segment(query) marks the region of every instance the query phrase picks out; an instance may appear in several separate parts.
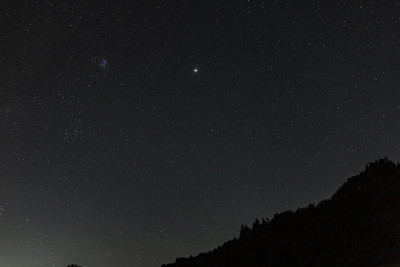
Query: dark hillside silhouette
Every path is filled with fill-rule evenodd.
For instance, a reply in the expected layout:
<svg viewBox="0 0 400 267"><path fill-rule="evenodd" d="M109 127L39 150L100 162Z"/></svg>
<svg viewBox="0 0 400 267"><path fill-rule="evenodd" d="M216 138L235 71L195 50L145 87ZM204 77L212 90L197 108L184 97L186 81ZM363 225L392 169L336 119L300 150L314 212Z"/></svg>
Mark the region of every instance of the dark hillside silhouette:
<svg viewBox="0 0 400 267"><path fill-rule="evenodd" d="M358 175L350 178L344 183L330 199L321 201L317 206L311 204L295 211L286 211L275 215L270 221L266 218L261 220L256 220L251 228L245 225L241 227L239 237L229 241L212 251L188 258L177 258L176 263L163 265L163 267L183 267L260 266L319 266L323 267L336 266L379 266L395 262L400 262L400 163L396 164L385 158L368 164L365 170Z"/></svg>

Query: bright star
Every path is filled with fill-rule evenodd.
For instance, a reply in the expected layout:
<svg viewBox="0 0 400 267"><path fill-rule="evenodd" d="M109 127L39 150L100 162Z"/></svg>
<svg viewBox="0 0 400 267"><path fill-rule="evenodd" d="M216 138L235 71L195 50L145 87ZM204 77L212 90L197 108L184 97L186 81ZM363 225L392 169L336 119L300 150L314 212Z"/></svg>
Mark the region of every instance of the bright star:
<svg viewBox="0 0 400 267"><path fill-rule="evenodd" d="M199 72L198 71L198 68L194 68L193 71L195 73Z"/></svg>

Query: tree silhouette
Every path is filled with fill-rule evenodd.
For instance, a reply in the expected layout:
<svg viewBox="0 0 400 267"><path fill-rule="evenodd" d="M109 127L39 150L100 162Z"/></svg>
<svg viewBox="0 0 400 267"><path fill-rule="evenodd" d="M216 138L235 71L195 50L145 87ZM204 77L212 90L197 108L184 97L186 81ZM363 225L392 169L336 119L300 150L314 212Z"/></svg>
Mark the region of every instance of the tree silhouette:
<svg viewBox="0 0 400 267"><path fill-rule="evenodd" d="M250 228L246 225L241 225L240 233L240 237L244 237L245 236L249 233L250 233Z"/></svg>
<svg viewBox="0 0 400 267"><path fill-rule="evenodd" d="M255 228L259 226L260 226L260 222L258 218L256 218L253 224L253 228Z"/></svg>
<svg viewBox="0 0 400 267"><path fill-rule="evenodd" d="M287 211L277 214L271 219L255 220L251 229L246 225L241 226L239 238L229 241L212 251L189 258L180 258L173 264L162 265L166 267L195 267L206 266L210 267L269 266L311 266L316 267L357 266L379 266L390 263L396 263L392 266L400 266L400 163L396 164L384 158L368 164L363 172L356 176L349 178L330 199L321 201L318 205L311 204L295 211Z"/></svg>

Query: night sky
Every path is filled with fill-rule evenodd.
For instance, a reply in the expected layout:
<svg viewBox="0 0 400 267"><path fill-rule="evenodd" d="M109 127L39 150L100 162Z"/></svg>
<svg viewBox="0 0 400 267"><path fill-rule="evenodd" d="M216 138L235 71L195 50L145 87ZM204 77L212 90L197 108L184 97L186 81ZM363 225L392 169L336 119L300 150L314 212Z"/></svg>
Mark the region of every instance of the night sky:
<svg viewBox="0 0 400 267"><path fill-rule="evenodd" d="M50 0L10 1L0 3L0 266L65 266L71 263L92 267L121 266L151 267L171 262L176 258L209 250L238 235L240 226L287 209L292 209L329 197L346 179L362 170L367 162L385 156L395 161L400 160L400 6L398 1L264 1L246 0L224 1L100 1Z"/></svg>

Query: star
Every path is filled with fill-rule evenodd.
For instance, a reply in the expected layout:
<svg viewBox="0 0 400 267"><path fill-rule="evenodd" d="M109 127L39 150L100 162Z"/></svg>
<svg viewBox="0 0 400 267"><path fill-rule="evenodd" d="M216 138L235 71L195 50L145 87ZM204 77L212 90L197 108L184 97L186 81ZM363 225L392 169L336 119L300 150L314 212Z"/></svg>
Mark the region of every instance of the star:
<svg viewBox="0 0 400 267"><path fill-rule="evenodd" d="M198 68L194 68L193 71L195 73L197 73L199 71Z"/></svg>

